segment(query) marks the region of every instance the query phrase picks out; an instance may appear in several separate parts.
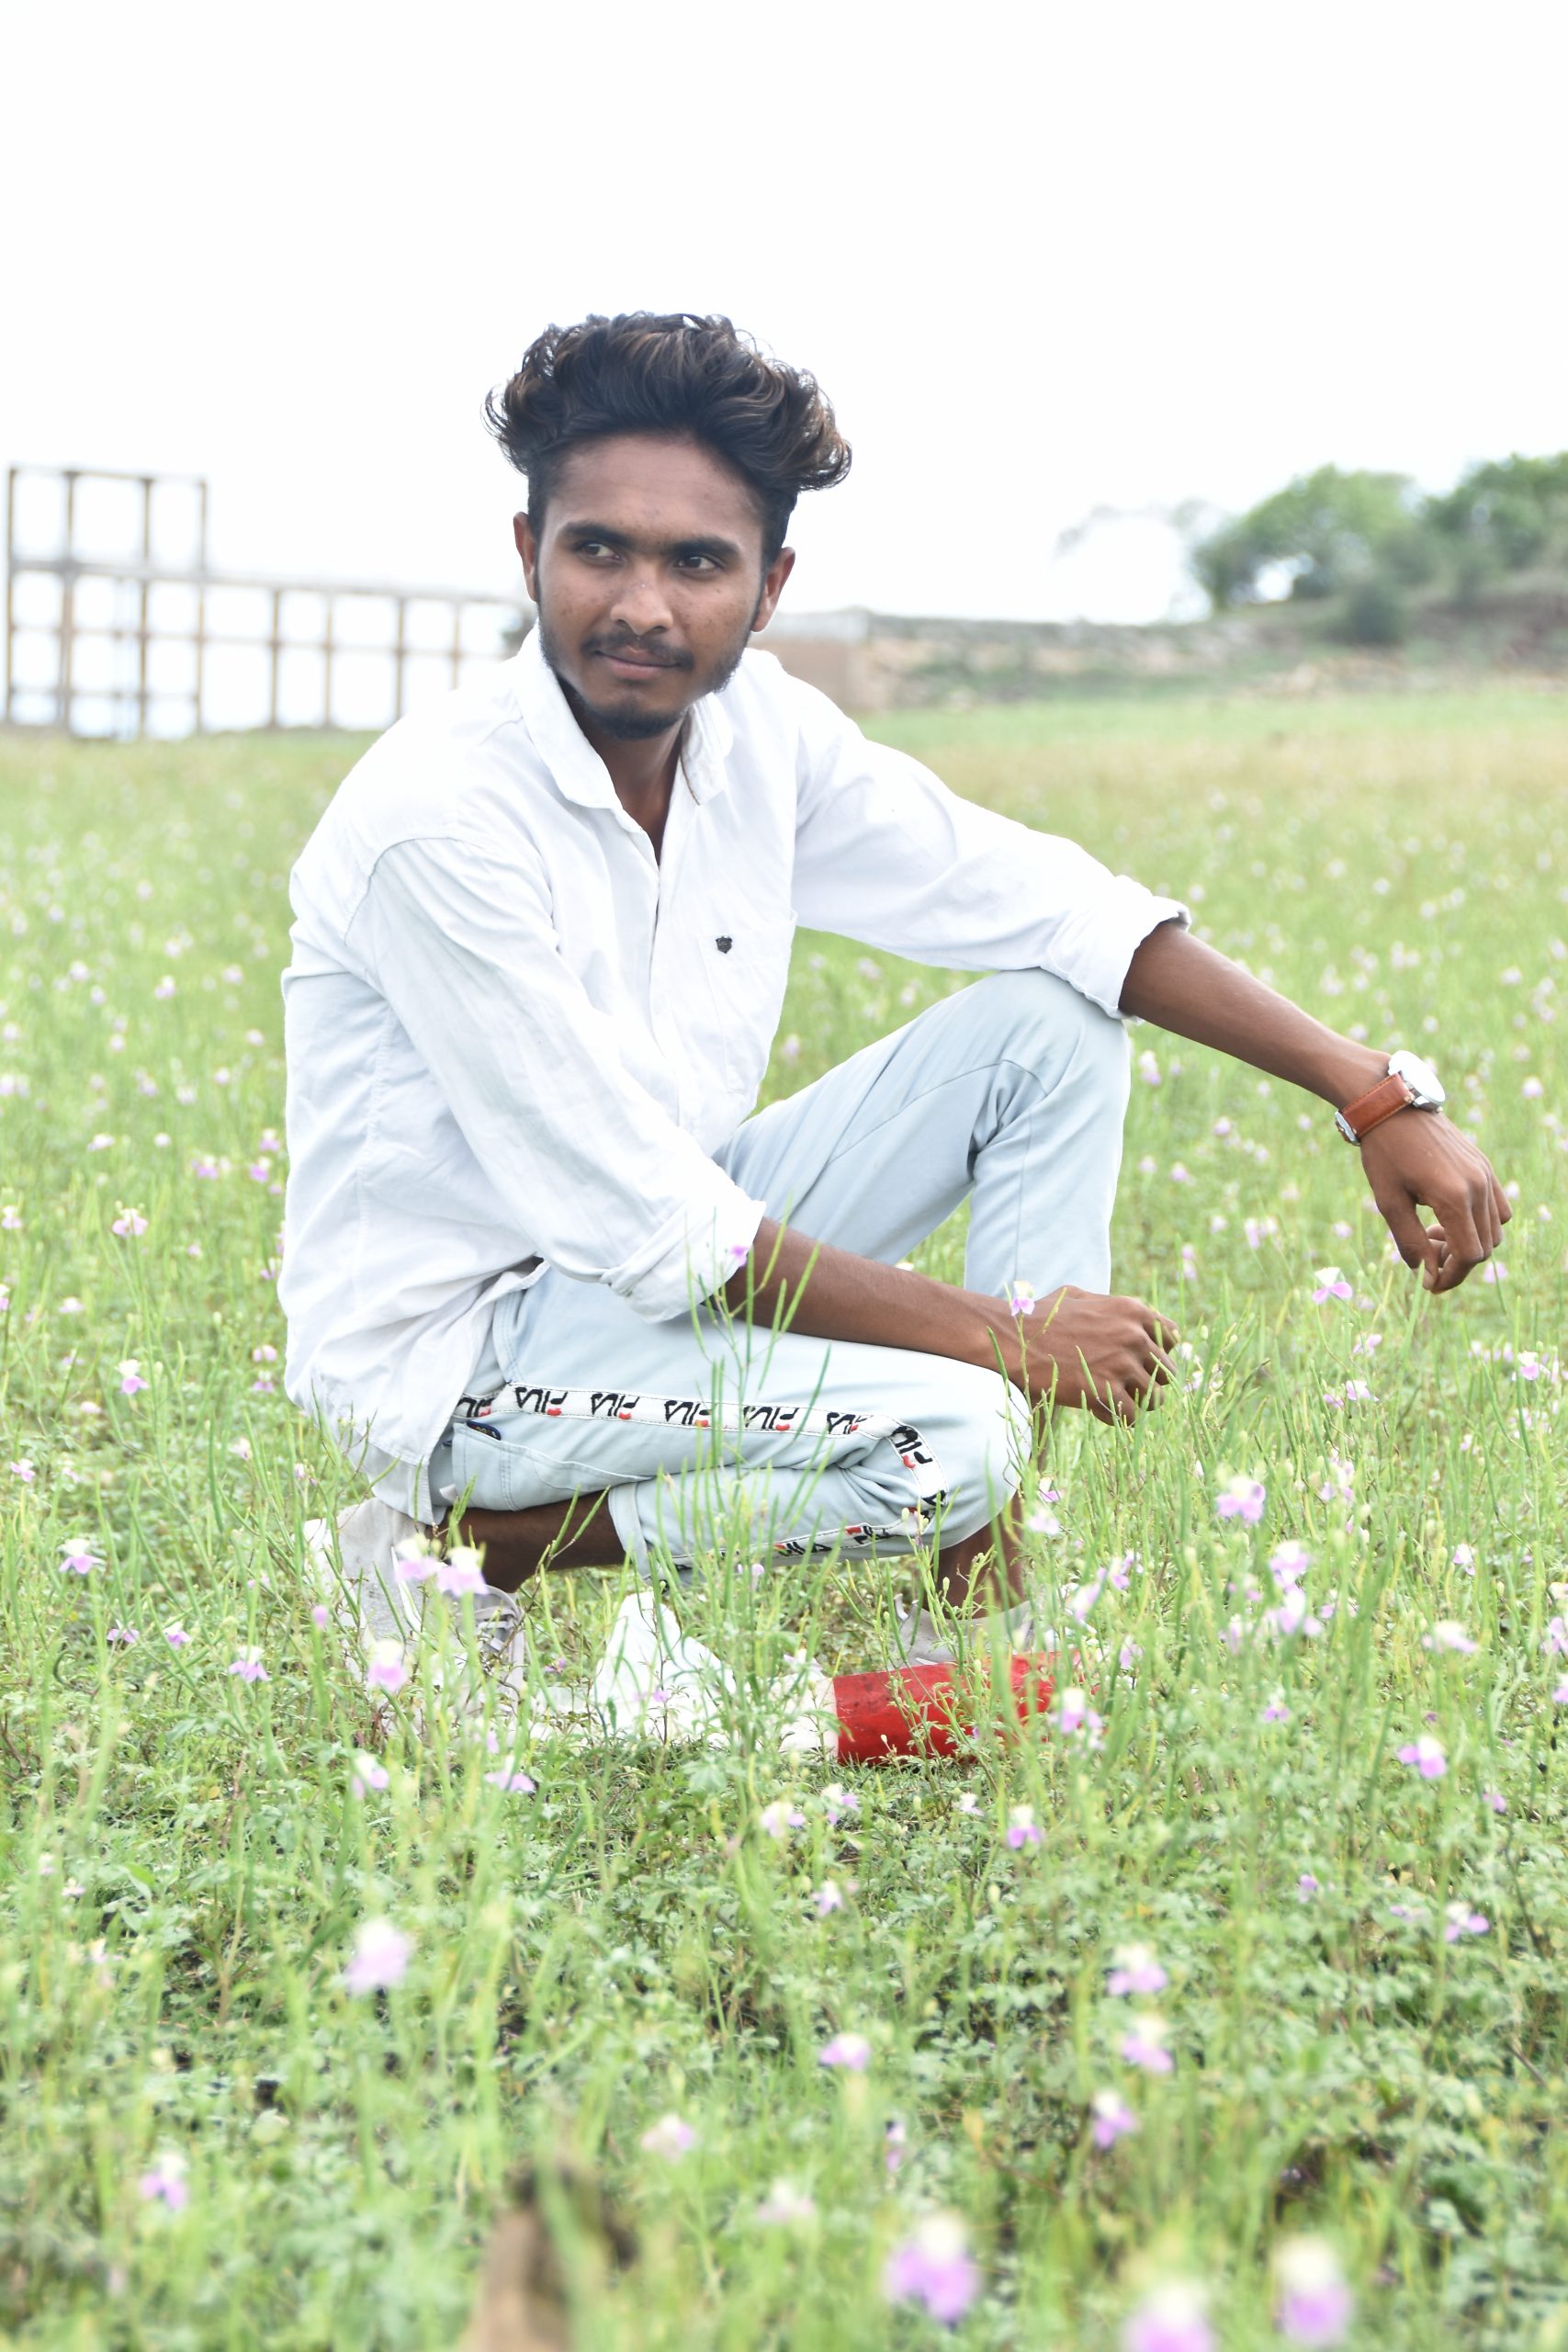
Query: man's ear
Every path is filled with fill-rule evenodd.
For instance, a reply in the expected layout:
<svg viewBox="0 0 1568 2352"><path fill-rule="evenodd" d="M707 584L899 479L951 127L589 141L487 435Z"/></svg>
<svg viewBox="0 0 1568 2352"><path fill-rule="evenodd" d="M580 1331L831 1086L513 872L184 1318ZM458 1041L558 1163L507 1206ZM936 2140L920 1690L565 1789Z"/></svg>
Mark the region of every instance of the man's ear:
<svg viewBox="0 0 1568 2352"><path fill-rule="evenodd" d="M537 576L538 552L537 542L527 514L524 512L513 515L514 540L523 566L526 592L531 601L537 606Z"/></svg>
<svg viewBox="0 0 1568 2352"><path fill-rule="evenodd" d="M763 576L761 594L750 626L752 633L764 629L773 616L785 584L794 568L795 558L794 549L786 547L782 548Z"/></svg>

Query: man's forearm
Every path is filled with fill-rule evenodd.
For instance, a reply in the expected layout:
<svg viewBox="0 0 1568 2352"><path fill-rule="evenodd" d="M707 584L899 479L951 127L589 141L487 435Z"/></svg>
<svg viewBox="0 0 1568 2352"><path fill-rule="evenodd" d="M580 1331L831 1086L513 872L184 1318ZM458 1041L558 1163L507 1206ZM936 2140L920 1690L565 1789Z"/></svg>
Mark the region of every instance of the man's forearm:
<svg viewBox="0 0 1568 2352"><path fill-rule="evenodd" d="M1386 1072L1386 1057L1370 1047L1341 1037L1224 956L1175 924L1166 922L1148 934L1133 956L1122 991L1121 1009L1185 1037L1213 1047L1314 1093L1341 1108L1376 1083Z"/></svg>
<svg viewBox="0 0 1568 2352"><path fill-rule="evenodd" d="M747 1264L726 1283L725 1306L760 1324L784 1326L805 1336L915 1351L1015 1373L1018 1356L1017 1329L1004 1300L974 1294L910 1271L836 1249L764 1217Z"/></svg>

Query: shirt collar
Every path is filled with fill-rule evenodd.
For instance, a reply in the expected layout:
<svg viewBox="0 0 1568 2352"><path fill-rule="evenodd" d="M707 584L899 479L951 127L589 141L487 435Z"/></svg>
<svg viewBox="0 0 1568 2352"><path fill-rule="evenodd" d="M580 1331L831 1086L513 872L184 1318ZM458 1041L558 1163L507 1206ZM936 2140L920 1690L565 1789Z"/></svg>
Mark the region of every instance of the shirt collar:
<svg viewBox="0 0 1568 2352"><path fill-rule="evenodd" d="M538 628L531 629L513 662L514 694L535 746L562 793L579 805L614 807L619 804L607 770L579 726L556 675L544 658ZM709 695L694 706L688 717L682 751L682 766L693 796L699 803L717 797L728 787L727 761L733 743L733 725L722 697Z"/></svg>

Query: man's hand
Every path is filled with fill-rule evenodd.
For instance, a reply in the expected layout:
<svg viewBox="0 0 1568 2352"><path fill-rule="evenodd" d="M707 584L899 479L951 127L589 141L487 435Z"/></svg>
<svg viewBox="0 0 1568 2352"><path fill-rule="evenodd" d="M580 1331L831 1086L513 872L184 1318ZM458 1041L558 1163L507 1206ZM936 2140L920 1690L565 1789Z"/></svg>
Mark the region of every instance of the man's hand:
<svg viewBox="0 0 1568 2352"><path fill-rule="evenodd" d="M1440 1114L1405 1109L1382 1121L1359 1146L1374 1199L1406 1266L1421 1268L1424 1287L1435 1294L1456 1287L1499 1246L1502 1227L1511 1218L1512 1209L1486 1159L1465 1135ZM1419 1205L1432 1209L1436 1221L1427 1227L1417 1214Z"/></svg>
<svg viewBox="0 0 1568 2352"><path fill-rule="evenodd" d="M1135 1298L1102 1295L1066 1285L1015 1315L1008 1299L964 1289L826 1245L764 1217L749 1262L728 1282L722 1295L726 1310L761 1323L779 1321L806 1335L943 1355L1002 1374L1037 1403L1083 1407L1103 1420L1129 1419L1168 1385L1173 1370L1168 1351L1177 1342L1176 1328Z"/></svg>
<svg viewBox="0 0 1568 2352"><path fill-rule="evenodd" d="M1037 1403L1086 1408L1102 1420L1131 1419L1140 1408L1158 1401L1174 1371L1168 1353L1179 1337L1174 1325L1135 1298L1090 1293L1068 1284L1017 1317L1016 1357L1004 1363L1009 1374Z"/></svg>
<svg viewBox="0 0 1568 2352"><path fill-rule="evenodd" d="M1134 953L1122 990L1121 1007L1308 1090L1337 1109L1353 1102L1386 1074L1388 1058L1364 1044L1339 1037L1220 954L1167 922L1149 933ZM1374 1126L1359 1148L1374 1199L1407 1266L1419 1266L1428 1292L1455 1289L1497 1246L1511 1208L1489 1164L1469 1138L1438 1114L1405 1108ZM1423 1205L1435 1211L1436 1223L1425 1227L1416 1211Z"/></svg>

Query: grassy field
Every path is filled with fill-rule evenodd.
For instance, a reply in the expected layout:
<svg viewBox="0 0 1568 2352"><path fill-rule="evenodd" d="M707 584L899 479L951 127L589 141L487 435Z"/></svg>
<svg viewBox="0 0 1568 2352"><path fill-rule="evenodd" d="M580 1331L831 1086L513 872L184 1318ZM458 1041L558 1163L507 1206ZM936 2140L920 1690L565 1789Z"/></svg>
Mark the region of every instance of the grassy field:
<svg viewBox="0 0 1568 2352"><path fill-rule="evenodd" d="M1054 1623L1070 1592L1099 1638L1098 1735L1057 1729L971 1761L840 1772L781 1761L758 1708L731 1750L535 1747L532 1794L487 1781L488 1758L369 1708L313 1622L299 1567L300 1520L352 1499L353 1486L281 1394L274 1279L283 1172L279 993L289 862L355 749L316 739L125 747L0 742L0 2336L26 2346L450 2346L462 2332L484 2239L519 2165L571 2163L602 2183L638 2242L634 2267L605 2276L580 2243L581 2343L615 2347L1132 2346L1142 2352L1339 2341L1346 2280L1360 2346L1567 2346L1568 1595L1562 1390L1568 704L1497 691L1466 699L1026 707L886 723L958 786L1190 898L1206 935L1345 1028L1428 1050L1517 1202L1496 1276L1434 1306L1411 1286L1322 1107L1161 1034L1141 1032L1119 1219L1118 1281L1173 1312L1192 1349L1190 1385L1127 1433L1063 1417L1033 1503L1034 1577ZM760 1671L805 1630L829 1668L884 1656L887 1594L873 1570L714 1580L682 1604L695 1634ZM803 937L769 1085L785 1091L957 981ZM592 1656L618 1594L612 1578L553 1579L529 1597L540 1675L570 1679ZM344 1977L362 1928L381 1920L412 1941L400 1982L356 1994ZM1222 1513L1232 1479L1266 1490L1260 1517ZM944 1228L923 1261L956 1276L960 1238Z"/></svg>

